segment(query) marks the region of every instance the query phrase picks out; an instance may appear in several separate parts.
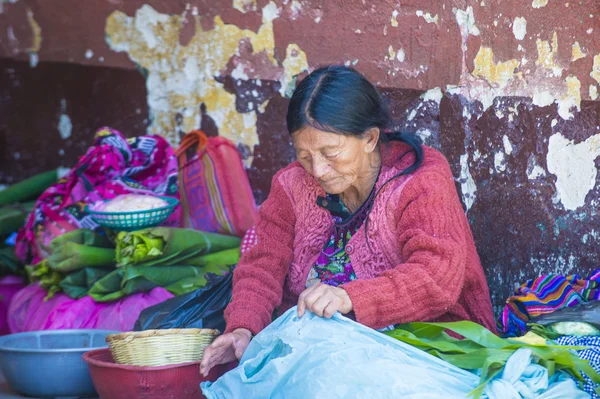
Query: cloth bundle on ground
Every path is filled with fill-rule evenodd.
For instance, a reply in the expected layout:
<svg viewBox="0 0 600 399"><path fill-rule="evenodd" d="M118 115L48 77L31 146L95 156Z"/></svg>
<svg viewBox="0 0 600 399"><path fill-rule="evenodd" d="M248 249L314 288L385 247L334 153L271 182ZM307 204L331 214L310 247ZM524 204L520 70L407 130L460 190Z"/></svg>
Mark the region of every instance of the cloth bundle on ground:
<svg viewBox="0 0 600 399"><path fill-rule="evenodd" d="M8 322L11 333L55 329L104 329L124 331L131 331L141 311L148 307L155 305L173 297L171 293L160 287L155 288L148 292L135 294L111 303L98 303L88 296L81 299L73 299L62 293L57 293L52 299L44 300L48 292L36 284L32 284L17 292L10 304L8 315Z"/></svg>
<svg viewBox="0 0 600 399"><path fill-rule="evenodd" d="M10 333L8 318L8 311L13 298L19 291L25 287L25 282L21 277L13 276L4 276L0 281L0 335L4 335Z"/></svg>
<svg viewBox="0 0 600 399"><path fill-rule="evenodd" d="M74 168L55 184L51 186L38 198L33 211L29 217L24 228L20 230L16 246L17 255L26 263L35 264L49 255L45 249L52 239L69 231L82 227L94 229L99 227L85 211L85 205L94 204L127 193L171 196L178 197L177 159L173 150L166 140L159 136L142 136L126 140L118 131L108 128L102 128L96 134L94 144L78 162ZM179 226L180 211L179 206L164 224Z"/></svg>
<svg viewBox="0 0 600 399"><path fill-rule="evenodd" d="M497 323L498 331L505 336L519 336L525 333L528 324L533 318L556 311L565 307L571 307L588 301L600 299L600 269L597 269L584 278L578 275L565 276L556 274L544 275L529 281L516 289L515 295L507 299L507 303Z"/></svg>
<svg viewBox="0 0 600 399"><path fill-rule="evenodd" d="M401 397L407 399L440 399L465 398L480 384L480 377L473 373L461 369L416 348L352 321L338 314L331 319L324 319L309 313L299 319L295 306L256 336L250 343L237 368L225 374L214 383L206 382L200 386L208 399L239 397L284 398L288 399L312 397L343 398L370 398ZM525 347L516 351L506 364L503 373L499 374L487 387L482 397L492 399L518 399L525 398L548 399L581 399L590 398L588 394L578 389L574 381L559 372L550 378L544 367L531 363L531 351Z"/></svg>

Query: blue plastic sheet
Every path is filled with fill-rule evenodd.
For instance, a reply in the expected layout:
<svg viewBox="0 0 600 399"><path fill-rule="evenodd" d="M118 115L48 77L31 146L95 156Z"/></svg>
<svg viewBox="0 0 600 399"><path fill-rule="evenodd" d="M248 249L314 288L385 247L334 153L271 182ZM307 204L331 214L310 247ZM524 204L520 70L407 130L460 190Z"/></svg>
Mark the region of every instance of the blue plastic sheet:
<svg viewBox="0 0 600 399"><path fill-rule="evenodd" d="M420 399L465 399L469 393L479 385L479 378L476 374L458 368L411 346L336 314L332 319L324 319L309 313L298 319L296 308L292 308L254 338L248 347L238 367L227 373L213 383L207 382L201 384L203 392L208 399L240 398L283 398L290 399L321 398L389 398ZM589 395L577 389L572 380L556 377L551 382L546 374L536 366L532 369L530 352L522 351L515 354L500 377L491 384L482 398L495 399L529 398L542 399L588 399ZM523 383L516 392L513 386L516 380ZM527 393L523 386L528 388L532 396L521 396L521 392ZM552 390L554 396L539 396Z"/></svg>

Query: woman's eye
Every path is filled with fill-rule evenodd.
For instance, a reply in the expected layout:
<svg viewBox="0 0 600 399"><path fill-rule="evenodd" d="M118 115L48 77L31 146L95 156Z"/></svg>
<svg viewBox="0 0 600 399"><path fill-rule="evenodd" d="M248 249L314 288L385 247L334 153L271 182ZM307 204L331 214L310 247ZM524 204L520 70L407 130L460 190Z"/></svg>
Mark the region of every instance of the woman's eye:
<svg viewBox="0 0 600 399"><path fill-rule="evenodd" d="M331 159L336 157L340 154L338 153L328 153L324 154L325 157L329 159Z"/></svg>

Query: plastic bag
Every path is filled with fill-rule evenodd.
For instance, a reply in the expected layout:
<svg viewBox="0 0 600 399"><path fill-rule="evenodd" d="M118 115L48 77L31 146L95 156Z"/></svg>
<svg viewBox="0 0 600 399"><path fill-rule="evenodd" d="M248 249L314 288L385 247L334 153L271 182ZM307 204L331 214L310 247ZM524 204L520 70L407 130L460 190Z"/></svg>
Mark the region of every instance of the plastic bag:
<svg viewBox="0 0 600 399"><path fill-rule="evenodd" d="M16 293L25 287L25 284L22 278L17 276L4 276L0 281L0 335L5 335L10 333L8 322L8 310L11 302Z"/></svg>
<svg viewBox="0 0 600 399"><path fill-rule="evenodd" d="M592 325L597 328L600 328L600 301L593 300L595 301L586 302L573 307L566 307L555 311L535 318L531 320L531 323L539 324L544 326L548 326L560 322L584 322Z"/></svg>
<svg viewBox="0 0 600 399"><path fill-rule="evenodd" d="M501 374L500 378L493 379L486 387L484 397L496 399L519 399L524 398L547 399L589 399L589 395L578 389L575 382L564 373L556 373L551 377L548 376L548 370L540 365L531 363L532 351L526 348L521 348L514 353L508 360L504 369Z"/></svg>
<svg viewBox="0 0 600 399"><path fill-rule="evenodd" d="M463 399L479 385L480 379L476 374L463 370L407 344L394 339L337 314L331 319L320 318L309 312L299 319L296 308L292 308L255 337L251 342L243 356L238 367L224 375L213 383L205 382L201 384L204 395L209 399L246 397L259 398L392 398L415 399ZM499 384L494 386L495 390L481 397L491 399L507 399L514 390L507 390L507 385L514 384L515 378L535 391L528 399L556 399L560 398L585 399L588 395L578 390L570 379L549 385L548 375L528 368L531 362L530 352L520 355L506 367ZM536 391L536 387L542 387L541 391L547 391L554 396L547 396L542 392Z"/></svg>
<svg viewBox="0 0 600 399"><path fill-rule="evenodd" d="M232 284L232 273L223 276L207 275L208 282L206 286L190 293L175 297L164 302L148 308L142 311L134 327L135 331L154 329L187 328L207 328L225 331L225 322L223 312L231 298Z"/></svg>
<svg viewBox="0 0 600 399"><path fill-rule="evenodd" d="M51 299L43 301L48 292L36 285L29 285L16 293L10 305L8 316L8 322L11 333L42 330L59 329L101 329L125 331L132 331L135 321L143 309L174 297L171 293L162 288L158 287L147 293L140 293L109 303L95 303L91 297L87 296L81 299L73 299L62 293L58 293Z"/></svg>

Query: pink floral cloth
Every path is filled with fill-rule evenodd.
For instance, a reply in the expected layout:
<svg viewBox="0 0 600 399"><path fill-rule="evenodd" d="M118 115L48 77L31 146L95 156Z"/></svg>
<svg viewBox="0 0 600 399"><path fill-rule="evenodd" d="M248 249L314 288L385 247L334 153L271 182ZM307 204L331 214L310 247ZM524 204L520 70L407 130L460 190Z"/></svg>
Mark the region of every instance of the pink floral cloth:
<svg viewBox="0 0 600 399"><path fill-rule="evenodd" d="M86 205L92 205L128 193L148 194L178 197L178 166L174 151L165 139L159 136L143 136L127 139L116 130L106 127L97 131L94 144L70 171L54 185L47 189L39 198L23 229L21 229L17 238L16 252L18 257L26 263L36 263L48 255L45 249L52 239L69 231L79 228L97 229L99 227L85 210ZM179 226L180 210L178 206L164 225Z"/></svg>

